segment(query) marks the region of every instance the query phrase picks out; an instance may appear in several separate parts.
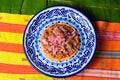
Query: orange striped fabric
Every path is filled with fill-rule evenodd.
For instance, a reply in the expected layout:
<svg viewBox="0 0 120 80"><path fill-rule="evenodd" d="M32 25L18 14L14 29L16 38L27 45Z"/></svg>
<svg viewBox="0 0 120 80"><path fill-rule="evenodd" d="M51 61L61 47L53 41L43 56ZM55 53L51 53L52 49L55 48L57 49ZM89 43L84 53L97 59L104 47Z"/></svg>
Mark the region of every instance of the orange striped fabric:
<svg viewBox="0 0 120 80"><path fill-rule="evenodd" d="M120 23L112 22L99 21L95 21L97 22L94 22L95 27L97 31L107 31L116 32L120 32Z"/></svg>
<svg viewBox="0 0 120 80"><path fill-rule="evenodd" d="M15 52L18 53L24 53L23 48L21 44L16 44L10 43L0 42L0 51ZM14 47L13 48L13 46L14 46Z"/></svg>
<svg viewBox="0 0 120 80"><path fill-rule="evenodd" d="M99 51L99 53L97 53L94 55L98 54L99 55L103 53L108 55L112 57L107 58L109 57L105 56L107 57L99 57L94 56L93 60L90 63L84 70L76 75L70 77L64 78L53 78L46 76L45 76L34 69L29 63L26 58L24 54L22 43L22 38L26 25L29 20L33 15L24 15L12 14L0 13L0 54L0 80L6 80L10 78L16 80L32 80L34 79L39 80L40 77L43 80L84 80L102 80L100 79L107 80L119 80L120 78L120 34L120 23L110 22L101 21L97 21L93 22L94 24L94 26L97 32L98 38L97 47L97 51ZM9 17L12 20L8 20ZM110 37L108 38L106 40L106 37ZM111 56L115 56L114 58ZM110 53L111 51L111 55ZM7 78L5 78L6 76ZM8 17L5 17L6 16ZM15 19L17 20L14 20ZM8 77L7 76L8 74ZM2 77L3 76L5 77Z"/></svg>
<svg viewBox="0 0 120 80"><path fill-rule="evenodd" d="M65 79L68 80L89 80L87 79L92 80L102 80L100 79L105 80L120 80L116 78L106 78L108 79L99 77L87 76L72 76L74 77L69 77Z"/></svg>
<svg viewBox="0 0 120 80"><path fill-rule="evenodd" d="M25 27L25 25L16 24L12 24L0 22L0 27L1 25L0 30L0 31L5 32L9 32L18 33L22 33L23 34ZM16 28L17 26L17 30Z"/></svg>
<svg viewBox="0 0 120 80"><path fill-rule="evenodd" d="M87 66L87 69L98 69L103 70L101 69L108 70L119 70L119 62L120 64L119 59L114 59L100 58L96 59L98 58L94 58L92 62ZM0 67L1 65L0 70L1 72L14 73L39 73L37 71L32 68L32 66L24 64L24 65L17 64L19 65L15 64L10 64L4 63L0 63ZM117 63L113 65L110 64L113 63ZM24 59L20 59L23 61L24 63ZM103 64L105 65L100 65Z"/></svg>

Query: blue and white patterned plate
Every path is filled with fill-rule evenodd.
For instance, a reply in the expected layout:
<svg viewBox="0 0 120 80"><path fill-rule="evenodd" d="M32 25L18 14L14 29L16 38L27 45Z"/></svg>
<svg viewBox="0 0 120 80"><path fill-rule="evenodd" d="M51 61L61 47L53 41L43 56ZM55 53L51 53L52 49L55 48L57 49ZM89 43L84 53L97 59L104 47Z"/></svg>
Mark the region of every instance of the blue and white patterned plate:
<svg viewBox="0 0 120 80"><path fill-rule="evenodd" d="M31 19L26 28L24 33L23 44L25 53L27 57L27 58L34 68L38 70L40 72L49 76L63 78L61 77L66 77L74 75L79 72L83 70L91 60L95 52L96 46L96 34L92 24L91 23L87 17L79 11L75 9L69 7L63 6L54 6L56 7L51 7L43 10L38 13ZM69 24L74 27L78 31L79 37L81 41L80 48L78 52L77 52L75 56L70 59L66 61L61 62L57 62L50 60L43 55L45 54L42 54L42 50L41 52L39 41L41 34L45 28L47 26L53 23L57 23L55 22L63 22Z"/></svg>

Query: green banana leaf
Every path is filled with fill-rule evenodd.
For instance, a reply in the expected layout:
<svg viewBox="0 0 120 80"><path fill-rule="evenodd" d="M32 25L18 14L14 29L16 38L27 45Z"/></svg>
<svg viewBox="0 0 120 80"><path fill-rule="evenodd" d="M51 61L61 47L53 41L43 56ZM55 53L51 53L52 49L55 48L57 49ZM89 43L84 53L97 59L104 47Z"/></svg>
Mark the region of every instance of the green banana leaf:
<svg viewBox="0 0 120 80"><path fill-rule="evenodd" d="M19 14L23 14L32 15L45 8L47 3L46 4L47 0L0 0L0 12L8 13Z"/></svg>
<svg viewBox="0 0 120 80"><path fill-rule="evenodd" d="M71 6L75 8L76 8L81 11L85 14L92 20L94 21L101 20L112 22L120 22L120 0L48 0L48 6L63 5Z"/></svg>
<svg viewBox="0 0 120 80"><path fill-rule="evenodd" d="M79 10L89 17L90 19L94 21L101 20L112 22L120 22L120 0L0 0L0 12L9 13L18 14L22 14L33 15L37 13L39 11L47 7L58 5L62 5L69 6L73 7Z"/></svg>
<svg viewBox="0 0 120 80"><path fill-rule="evenodd" d="M47 3L46 2L48 1L44 0L24 0L21 11L22 11L22 14L34 14L41 10L45 8Z"/></svg>

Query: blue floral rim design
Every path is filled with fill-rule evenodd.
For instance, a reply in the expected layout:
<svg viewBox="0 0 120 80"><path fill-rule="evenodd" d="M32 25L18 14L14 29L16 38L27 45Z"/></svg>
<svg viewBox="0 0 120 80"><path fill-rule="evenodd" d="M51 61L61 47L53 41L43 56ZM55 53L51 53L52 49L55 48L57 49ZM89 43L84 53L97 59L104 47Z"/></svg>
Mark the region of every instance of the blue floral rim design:
<svg viewBox="0 0 120 80"><path fill-rule="evenodd" d="M86 16L79 11L75 9L69 7L63 6L56 6L48 8L47 8L41 11L34 16L30 21L26 27L24 34L23 41L23 45L26 56L28 60L32 65L32 66L40 72L49 76L62 78L65 77L73 75L83 70L88 64L91 60L95 52L96 46L96 34L92 24ZM47 26L53 23L57 23L55 22L63 22L68 24L72 26L78 31L79 37L81 41L80 48L78 52L77 52L75 56L68 60L67 61L59 62L52 61L46 58L42 53L39 42L40 36L41 34Z"/></svg>

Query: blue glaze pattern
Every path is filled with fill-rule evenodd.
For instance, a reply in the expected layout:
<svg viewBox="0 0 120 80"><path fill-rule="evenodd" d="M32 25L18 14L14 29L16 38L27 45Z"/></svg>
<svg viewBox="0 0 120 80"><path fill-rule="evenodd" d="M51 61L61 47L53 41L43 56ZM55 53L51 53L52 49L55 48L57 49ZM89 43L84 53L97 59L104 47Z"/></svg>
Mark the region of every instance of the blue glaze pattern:
<svg viewBox="0 0 120 80"><path fill-rule="evenodd" d="M96 47L96 34L92 24L91 23L85 15L84 15L80 12L72 8L63 6L55 6L57 7L52 7L45 9L34 16L28 24L25 31L24 36L23 42L24 50L28 60L33 66L35 68L39 71L49 76L56 77L65 77L73 75L83 70L90 61L92 58L94 54ZM39 41L41 34L46 27L53 23L58 23L56 22L61 22L66 23L70 25L75 28L78 32L80 40L81 40L80 47L79 51L77 52L75 56L68 60L61 62L56 62L49 59L45 57L41 50L40 46Z"/></svg>

